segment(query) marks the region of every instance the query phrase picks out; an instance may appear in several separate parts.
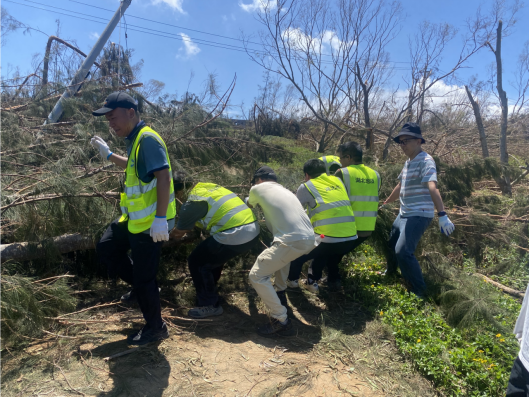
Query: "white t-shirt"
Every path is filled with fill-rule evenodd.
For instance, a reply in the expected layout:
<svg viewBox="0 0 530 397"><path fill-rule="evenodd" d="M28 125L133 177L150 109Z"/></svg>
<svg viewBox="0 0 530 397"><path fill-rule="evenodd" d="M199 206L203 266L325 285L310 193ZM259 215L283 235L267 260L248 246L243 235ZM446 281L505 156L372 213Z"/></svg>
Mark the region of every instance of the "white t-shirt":
<svg viewBox="0 0 530 397"><path fill-rule="evenodd" d="M253 206L260 205L264 213L267 226L274 236L274 242L278 241L285 243L302 240L315 240L313 228L308 217L296 196L291 192L278 183L268 181L252 187L250 191L248 203Z"/></svg>

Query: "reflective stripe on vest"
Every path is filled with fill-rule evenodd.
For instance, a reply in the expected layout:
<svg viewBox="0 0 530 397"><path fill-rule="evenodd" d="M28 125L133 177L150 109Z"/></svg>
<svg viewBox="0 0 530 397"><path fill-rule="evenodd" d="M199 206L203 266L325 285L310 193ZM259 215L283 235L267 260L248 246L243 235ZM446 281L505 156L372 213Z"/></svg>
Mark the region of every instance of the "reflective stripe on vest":
<svg viewBox="0 0 530 397"><path fill-rule="evenodd" d="M308 214L316 233L331 237L351 237L357 235L356 231L355 218L344 186L338 177L323 174L318 177L310 180L305 183L306 187L315 200L316 204L315 208L310 208Z"/></svg>
<svg viewBox="0 0 530 397"><path fill-rule="evenodd" d="M205 201L208 205L208 211L206 215L199 223L213 234L229 229L251 223L257 221L251 210L236 194L218 185L210 183L198 183L192 190L188 197L188 201Z"/></svg>
<svg viewBox="0 0 530 397"><path fill-rule="evenodd" d="M149 136L155 139L164 147L169 168L169 174L172 175L171 166L168 153L167 148L162 138L153 130L145 125L138 133L133 144L127 163L125 186L124 191L121 195L120 206L122 212L122 216L119 221L128 221L128 230L132 233L137 234L149 229L155 217L157 208L157 180L156 176L150 183L145 183L140 180L137 175L137 161L141 142L145 137ZM176 217L176 208L173 181L171 177L170 181L169 200L166 216L168 220Z"/></svg>
<svg viewBox="0 0 530 397"><path fill-rule="evenodd" d="M356 218L356 223L358 231L371 231L375 230L376 219L379 200L378 193L381 182L379 174L374 170L361 164L357 165L352 165L341 169L343 176L344 182L354 214Z"/></svg>
<svg viewBox="0 0 530 397"><path fill-rule="evenodd" d="M326 169L326 174L330 176L330 167L335 164L336 165L340 168L342 166L340 162L340 158L337 156L331 155L327 155L329 156L323 156L318 159L322 160L324 162Z"/></svg>

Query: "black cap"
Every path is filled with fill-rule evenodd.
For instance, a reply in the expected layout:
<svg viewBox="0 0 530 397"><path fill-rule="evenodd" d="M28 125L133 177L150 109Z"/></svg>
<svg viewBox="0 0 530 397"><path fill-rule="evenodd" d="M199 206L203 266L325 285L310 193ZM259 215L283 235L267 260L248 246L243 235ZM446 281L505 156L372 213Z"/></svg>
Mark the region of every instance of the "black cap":
<svg viewBox="0 0 530 397"><path fill-rule="evenodd" d="M91 113L95 116L102 116L111 111L117 108L134 109L136 112L137 108L137 102L129 95L124 92L114 92L107 97L103 106L103 107Z"/></svg>
<svg viewBox="0 0 530 397"><path fill-rule="evenodd" d="M255 172L252 181L251 179L251 184L254 184L257 178L266 179L273 179L271 180L277 181L277 177L275 173L271 167L266 166L262 166Z"/></svg>
<svg viewBox="0 0 530 397"><path fill-rule="evenodd" d="M401 136L410 136L422 140L422 144L426 142L422 136L421 130L419 125L413 122L409 122L404 124L402 128L398 134L393 140L397 143L399 143L399 139L397 139Z"/></svg>

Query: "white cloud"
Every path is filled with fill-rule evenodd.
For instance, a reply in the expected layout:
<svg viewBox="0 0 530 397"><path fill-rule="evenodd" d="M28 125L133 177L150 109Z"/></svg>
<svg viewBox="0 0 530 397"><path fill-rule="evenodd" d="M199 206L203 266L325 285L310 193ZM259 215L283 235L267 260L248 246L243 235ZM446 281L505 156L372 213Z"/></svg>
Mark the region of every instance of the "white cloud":
<svg viewBox="0 0 530 397"><path fill-rule="evenodd" d="M185 58L189 58L198 54L201 50L191 39L189 36L183 33L179 33L183 40L184 46L179 49L180 52L184 51L185 53ZM184 57L181 54L177 54L176 58L180 58Z"/></svg>
<svg viewBox="0 0 530 397"><path fill-rule="evenodd" d="M92 32L89 34L89 38L92 40L96 40L99 39L100 36L101 35L96 32Z"/></svg>
<svg viewBox="0 0 530 397"><path fill-rule="evenodd" d="M306 34L299 28L290 28L283 31L282 35L295 49L306 52L310 48L312 52L316 54L321 52L329 54L330 51L334 53L345 48L344 42L339 39L335 32L328 30L324 31L316 37L312 37ZM349 42L350 46L354 42Z"/></svg>
<svg viewBox="0 0 530 397"><path fill-rule="evenodd" d="M165 4L167 5L174 10L182 14L187 14L183 9L182 5L184 0L152 0L152 4L154 5L161 4Z"/></svg>
<svg viewBox="0 0 530 397"><path fill-rule="evenodd" d="M273 7L275 2L272 0L252 0L252 3L248 4L244 4L241 0L238 5L246 12L253 12L259 10L262 12L266 9L269 9Z"/></svg>

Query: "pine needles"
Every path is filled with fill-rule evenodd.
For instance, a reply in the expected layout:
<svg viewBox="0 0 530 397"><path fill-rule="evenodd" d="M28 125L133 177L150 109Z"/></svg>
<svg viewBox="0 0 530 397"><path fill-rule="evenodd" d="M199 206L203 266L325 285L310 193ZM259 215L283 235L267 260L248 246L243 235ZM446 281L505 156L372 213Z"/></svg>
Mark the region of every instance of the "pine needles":
<svg viewBox="0 0 530 397"><path fill-rule="evenodd" d="M35 281L34 279L18 275L9 275L3 274L1 282L2 286L1 314L2 318L2 338L4 343L24 339L31 339L39 337L50 322L47 318L56 316L74 310L77 302L66 282L66 278L61 276L48 279Z"/></svg>

